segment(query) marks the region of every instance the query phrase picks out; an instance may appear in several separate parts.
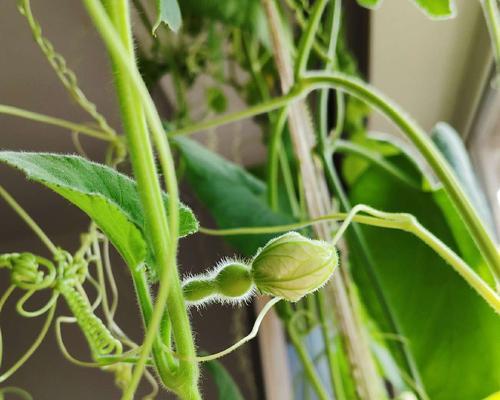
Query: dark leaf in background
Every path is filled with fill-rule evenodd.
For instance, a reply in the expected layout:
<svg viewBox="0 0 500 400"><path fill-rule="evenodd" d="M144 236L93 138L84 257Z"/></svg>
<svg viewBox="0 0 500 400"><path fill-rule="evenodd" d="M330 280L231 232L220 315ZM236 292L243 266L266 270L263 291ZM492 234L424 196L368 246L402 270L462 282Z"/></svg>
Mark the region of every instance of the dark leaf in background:
<svg viewBox="0 0 500 400"><path fill-rule="evenodd" d="M407 340L425 389L430 399L480 399L492 393L500 387L500 342L497 335L500 330L500 318L467 284L457 273L426 245L408 233L364 226L363 230L372 254L376 270L384 293L403 336L400 340ZM359 177L350 189L350 197L353 205L363 203L384 211L412 213L429 230L461 254L448 221L441 209L445 203L436 204L435 193L416 189L402 183L381 169L369 168ZM365 288L369 283L363 277L363 265L357 265L353 256L352 268L362 299ZM378 317L373 311L377 308L369 303L364 303L376 321ZM469 234L462 225L463 234ZM397 164L398 160L391 156L393 162ZM455 224L463 224L459 219ZM409 161L400 159L403 164ZM468 235L469 244L473 242Z"/></svg>
<svg viewBox="0 0 500 400"><path fill-rule="evenodd" d="M294 222L292 217L272 211L266 203L266 185L239 166L226 160L195 142L186 138L177 138L175 141L180 150L185 161L187 179L200 200L209 209L219 228L230 228L280 225ZM238 236L227 236L227 240L244 255L251 256L262 246L275 235L240 235Z"/></svg>
<svg viewBox="0 0 500 400"><path fill-rule="evenodd" d="M221 363L215 360L214 360L203 363L204 368L209 372L213 379L217 388L218 396L218 400L242 400L244 399L237 385L231 376Z"/></svg>

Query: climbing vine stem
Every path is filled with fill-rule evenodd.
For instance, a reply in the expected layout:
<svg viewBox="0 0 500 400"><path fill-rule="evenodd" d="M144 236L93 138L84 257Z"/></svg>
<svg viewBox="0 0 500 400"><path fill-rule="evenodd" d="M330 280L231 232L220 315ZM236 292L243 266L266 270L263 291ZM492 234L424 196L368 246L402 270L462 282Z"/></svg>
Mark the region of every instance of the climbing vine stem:
<svg viewBox="0 0 500 400"><path fill-rule="evenodd" d="M480 0L481 4L483 8L483 12L486 20L489 32L491 38L493 51L497 68L497 83L500 84L499 80L498 82L500 71L500 12L498 0Z"/></svg>
<svg viewBox="0 0 500 400"><path fill-rule="evenodd" d="M148 226L152 239L154 252L157 256L160 273L158 291L139 359L133 373L131 381L123 396L124 399L132 399L157 336L162 318L166 318L165 309L167 308L178 353L189 359L195 356L195 351L191 329L185 306L176 264L179 219L178 214L178 191L174 165L168 142L154 104L135 64L131 34L129 10L127 1L108 1L107 5L113 20L114 26L101 3L96 0L84 0L85 5L113 60L114 68L120 72L115 75L121 80L122 90L128 87L129 92L118 90L124 120L134 121L142 127L137 131L126 125L130 153ZM184 398L195 399L200 397L197 385L198 369L196 362L181 360L175 370L169 375L160 373L164 384ZM154 162L152 147L147 130L144 126L144 116L147 122L157 149L170 201L168 203L168 224L162 201L161 190ZM124 106L127 101L131 102Z"/></svg>
<svg viewBox="0 0 500 400"><path fill-rule="evenodd" d="M39 226L29 215L17 202L0 184L0 195L24 221L40 239L50 251L54 255L58 253L58 249L54 244L43 231Z"/></svg>

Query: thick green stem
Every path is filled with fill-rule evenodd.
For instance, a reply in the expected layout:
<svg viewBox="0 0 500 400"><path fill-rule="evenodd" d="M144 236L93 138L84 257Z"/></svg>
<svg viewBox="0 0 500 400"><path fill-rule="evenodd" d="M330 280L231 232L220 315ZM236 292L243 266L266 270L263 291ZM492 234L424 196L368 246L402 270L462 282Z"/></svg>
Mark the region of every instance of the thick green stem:
<svg viewBox="0 0 500 400"><path fill-rule="evenodd" d="M287 331L291 341L295 349L304 369L305 374L311 384L312 387L320 400L328 400L330 397L324 388L315 369L314 365L308 353L306 348L302 342L300 337L296 331L296 329L293 325L293 320L289 320L286 325Z"/></svg>
<svg viewBox="0 0 500 400"><path fill-rule="evenodd" d="M496 245L461 186L447 162L423 130L401 109L377 90L361 80L339 73L310 72L306 74L286 95L236 113L228 114L216 119L191 126L171 133L172 135L193 133L207 128L211 128L278 109L302 98L313 90L331 87L340 89L364 101L376 109L399 127L402 132L414 143L441 181L451 200L459 212L493 273L496 277L500 278L500 255Z"/></svg>
<svg viewBox="0 0 500 400"><path fill-rule="evenodd" d="M500 74L500 12L499 7L498 0L480 0L481 3L491 39L497 70Z"/></svg>
<svg viewBox="0 0 500 400"><path fill-rule="evenodd" d="M314 8L312 9L308 24L299 44L299 47L297 52L298 56L296 61L294 74L296 79L299 80L307 68L307 64L310 58L310 55L323 13L329 1L330 0L319 0L314 3Z"/></svg>
<svg viewBox="0 0 500 400"><path fill-rule="evenodd" d="M360 80L339 74L309 73L302 82L307 86L312 85L321 87L330 86L340 88L352 95L359 98L378 110L398 126L401 130L414 144L432 168L442 183L450 198L460 213L470 232L495 276L500 278L500 255L496 245L467 196L446 160L432 142L426 133L408 116L396 105L379 92Z"/></svg>
<svg viewBox="0 0 500 400"><path fill-rule="evenodd" d="M108 5L116 30L108 17L105 10L97 0L83 0L107 47L113 61L121 105L129 144L132 163L137 181L147 224L159 270L159 288L143 344L141 355L132 376L131 382L124 394L123 399L131 399L139 382L151 349L155 352L154 347L166 306L172 322L173 333L178 352L183 358L169 376L161 376L164 383L183 398L196 399L200 397L197 385L198 375L198 366L194 359L195 349L176 265L176 258L179 220L178 213L178 191L173 160L167 140L153 102L135 64L128 6L127 0L109 1ZM155 142L169 195L168 210L168 224L166 211L163 205L161 190L155 165L153 152L144 117L147 121Z"/></svg>
<svg viewBox="0 0 500 400"><path fill-rule="evenodd" d="M326 306L325 301L325 293L321 290L315 293L315 298L322 335L325 348L325 352L329 367L331 385L337 400L343 400L346 398L341 375L339 372L339 367L334 352L332 340L330 337L330 328L327 321L325 311Z"/></svg>

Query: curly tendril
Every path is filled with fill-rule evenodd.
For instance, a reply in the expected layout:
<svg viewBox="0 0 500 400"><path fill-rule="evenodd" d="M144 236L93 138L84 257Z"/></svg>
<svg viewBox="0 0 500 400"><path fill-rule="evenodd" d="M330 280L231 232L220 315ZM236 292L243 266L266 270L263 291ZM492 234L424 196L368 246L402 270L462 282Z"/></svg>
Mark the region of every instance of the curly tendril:
<svg viewBox="0 0 500 400"><path fill-rule="evenodd" d="M11 281L13 285L22 289L33 291L47 288L53 285L56 277L56 270L53 264L47 259L28 253L10 253L0 255L0 268L4 267L10 269L11 275ZM45 267L46 271L40 270L40 266Z"/></svg>
<svg viewBox="0 0 500 400"><path fill-rule="evenodd" d="M58 284L58 290L65 299L77 322L85 336L90 347L92 353L96 359L102 355L107 355L113 353L122 353L122 347L121 342L116 339L109 331L100 318L95 315L88 300L81 295L75 288L65 283Z"/></svg>
<svg viewBox="0 0 500 400"><path fill-rule="evenodd" d="M115 131L107 122L103 115L98 112L95 104L89 100L80 88L75 73L67 66L66 61L62 55L56 52L51 42L42 35L42 30L40 25L33 15L31 9L30 0L18 0L18 6L19 12L25 17L32 32L34 39L44 54L60 80L73 98L96 122L101 130L112 137L117 135Z"/></svg>

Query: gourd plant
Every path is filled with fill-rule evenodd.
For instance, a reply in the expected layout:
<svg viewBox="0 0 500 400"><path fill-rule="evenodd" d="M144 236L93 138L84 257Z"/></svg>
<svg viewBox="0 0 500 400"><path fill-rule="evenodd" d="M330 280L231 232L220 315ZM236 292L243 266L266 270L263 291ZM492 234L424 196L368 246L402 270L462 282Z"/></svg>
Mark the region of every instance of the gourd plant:
<svg viewBox="0 0 500 400"><path fill-rule="evenodd" d="M0 266L8 270L11 284L0 299L1 310L15 291L23 292L15 307L24 318L46 316L41 331L26 353L0 376L4 383L30 358L54 324L59 347L69 362L113 373L124 399L132 399L143 376L152 384L151 399L163 388L184 399L200 399L199 364L212 361L236 350L257 335L265 314L275 305L311 391L320 399L446 398L484 398L500 389L499 296L500 257L493 230L485 224L489 212L462 144L451 127L439 123L430 136L396 104L359 77L355 61L347 47L341 0L294 1L244 0L226 2L183 0L157 0L157 18L153 23L147 2L120 0L82 0L109 53L121 114L123 134L111 126L78 86L78 79L42 32L27 0L19 0L19 8L43 53L72 98L93 118L95 124L81 124L1 104L0 113L61 127L73 133L76 149L81 152L80 134L104 141L107 147L105 166L75 155L1 151L0 161L25 173L28 178L53 190L85 212L92 221L74 255L56 245L2 186L0 196L38 236L50 252L50 257L14 252L0 255ZM249 335L216 354L200 355L194 342L188 307L216 303L240 304L262 295L270 296ZM215 128L251 117L259 123L268 150L264 173L246 171L186 137L191 134ZM204 274L182 278L177 264L178 241L194 233L223 236L240 252L237 258L224 260ZM119 299L109 256L112 243L129 268L145 330L142 343L135 343L114 321ZM177 171L183 172L216 221L218 229L200 227L194 212L180 202ZM167 73L173 77L172 117L162 121L148 90ZM371 109L381 113L398 127L408 142L367 135L364 122ZM77 360L65 345L62 325L76 322L88 343L91 361ZM195 120L189 102L189 89L200 75L209 76L214 84L207 89L205 117ZM497 62L500 54L500 19L497 0L481 0ZM450 18L456 13L452 0L414 0L430 18ZM305 337L316 329L320 334L328 379L321 378ZM210 367L229 398L241 398L238 389L218 363ZM228 113L223 85L231 86L248 105L244 110ZM151 36L135 48L131 20L131 7ZM38 310L27 310L26 302L38 291L50 291L49 301ZM57 303L66 302L72 316L56 316ZM133 179L118 171L126 159L132 163ZM6 387L0 393L31 397L20 388ZM376 7L381 1L357 0L361 6ZM92 300L86 287L94 287L98 296Z"/></svg>

